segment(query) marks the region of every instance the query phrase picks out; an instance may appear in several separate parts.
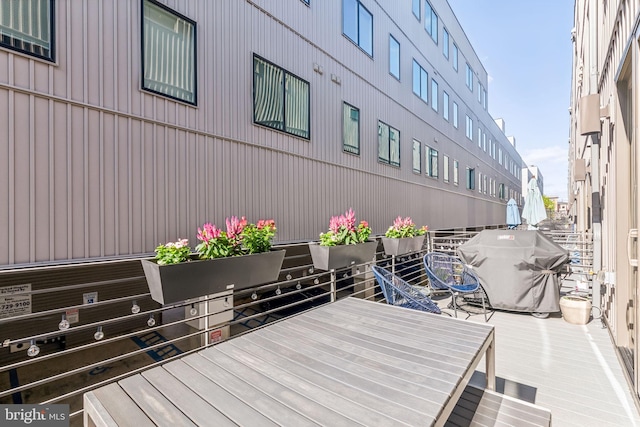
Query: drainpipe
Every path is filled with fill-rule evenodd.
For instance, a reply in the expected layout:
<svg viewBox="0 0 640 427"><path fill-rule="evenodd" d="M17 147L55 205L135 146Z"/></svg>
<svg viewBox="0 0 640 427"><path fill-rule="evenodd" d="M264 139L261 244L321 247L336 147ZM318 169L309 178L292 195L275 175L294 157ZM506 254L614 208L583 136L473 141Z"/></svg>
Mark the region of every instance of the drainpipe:
<svg viewBox="0 0 640 427"><path fill-rule="evenodd" d="M601 270L602 247L601 224L600 183L599 171L600 137L600 133L593 133L588 136L591 138L591 165L592 211L593 251L593 266L592 270L595 274ZM589 63L590 65L589 94L598 94L597 26L597 14L598 0L590 0L589 5ZM592 289L593 305L601 309L601 301L600 284L597 274L592 275Z"/></svg>

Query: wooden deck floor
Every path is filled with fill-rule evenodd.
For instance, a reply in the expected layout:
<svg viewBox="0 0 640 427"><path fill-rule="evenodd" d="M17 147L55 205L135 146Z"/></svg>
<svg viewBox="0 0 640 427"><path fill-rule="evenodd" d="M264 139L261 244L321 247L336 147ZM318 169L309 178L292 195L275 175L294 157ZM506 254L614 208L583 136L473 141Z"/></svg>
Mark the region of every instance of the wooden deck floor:
<svg viewBox="0 0 640 427"><path fill-rule="evenodd" d="M496 326L496 359L497 391L546 407L552 411L552 425L559 426L601 427L606 426L640 426L640 415L634 403L607 329L603 328L600 320L596 319L584 326L569 324L562 319L559 313L546 319L538 319L528 314L495 312L488 322ZM483 387L483 376L477 371L471 382ZM469 321L480 322L485 321L481 315L470 316Z"/></svg>

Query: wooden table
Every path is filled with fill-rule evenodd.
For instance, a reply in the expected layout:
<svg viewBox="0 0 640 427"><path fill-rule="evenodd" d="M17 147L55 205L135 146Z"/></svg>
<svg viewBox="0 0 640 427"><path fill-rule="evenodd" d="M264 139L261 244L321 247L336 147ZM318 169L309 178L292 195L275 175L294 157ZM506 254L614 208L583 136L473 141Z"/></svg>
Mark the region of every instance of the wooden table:
<svg viewBox="0 0 640 427"><path fill-rule="evenodd" d="M485 353L488 389L495 389L494 327L490 325L464 321L441 315L435 315L354 298L347 298L255 330L249 333L84 394L85 425L112 426L185 425L302 426L311 425L342 426L443 425Z"/></svg>

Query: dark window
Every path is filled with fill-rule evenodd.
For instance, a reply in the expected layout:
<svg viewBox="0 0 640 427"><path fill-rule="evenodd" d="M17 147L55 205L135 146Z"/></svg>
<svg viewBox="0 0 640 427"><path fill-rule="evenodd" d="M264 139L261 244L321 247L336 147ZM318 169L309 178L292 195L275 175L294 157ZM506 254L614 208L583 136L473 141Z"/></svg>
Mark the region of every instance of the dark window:
<svg viewBox="0 0 640 427"><path fill-rule="evenodd" d="M142 87L147 90L193 104L197 102L196 95L196 23L188 18L152 0L144 0L142 18L142 68L143 80Z"/></svg>
<svg viewBox="0 0 640 427"><path fill-rule="evenodd" d="M254 123L265 126L308 139L310 138L310 104L309 83L254 54L254 87L253 91L254 101Z"/></svg>
<svg viewBox="0 0 640 427"><path fill-rule="evenodd" d="M355 154L360 154L359 143L359 109L356 108L344 102L343 105L343 151Z"/></svg>
<svg viewBox="0 0 640 427"><path fill-rule="evenodd" d="M343 0L343 33L369 55L373 57L373 15L363 6L359 0Z"/></svg>
<svg viewBox="0 0 640 427"><path fill-rule="evenodd" d="M473 168L467 168L466 170L467 174L466 181L466 185L467 189L474 190L475 188L475 169Z"/></svg>
<svg viewBox="0 0 640 427"><path fill-rule="evenodd" d="M54 61L54 45L53 41L54 29L54 0L1 0L0 5L0 45L8 48L51 61Z"/></svg>
<svg viewBox="0 0 640 427"><path fill-rule="evenodd" d="M378 124L379 148L378 154L379 158L379 161L385 163L396 166L400 166L400 134L398 130L380 121Z"/></svg>

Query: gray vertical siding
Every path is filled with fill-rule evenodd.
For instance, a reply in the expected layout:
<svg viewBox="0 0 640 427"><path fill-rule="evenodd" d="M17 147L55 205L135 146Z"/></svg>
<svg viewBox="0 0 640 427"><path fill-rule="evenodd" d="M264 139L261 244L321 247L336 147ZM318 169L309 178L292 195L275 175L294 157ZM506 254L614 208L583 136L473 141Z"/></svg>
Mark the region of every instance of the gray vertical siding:
<svg viewBox="0 0 640 427"><path fill-rule="evenodd" d="M166 5L197 22L197 107L141 90L140 1L123 0L55 1L56 64L0 48L0 119L0 265L20 264L148 253L159 243L185 236L194 245L197 227L208 220L221 225L227 215L245 215L251 220L275 218L280 241L314 239L327 228L329 217L354 207L358 218L368 220L376 233L383 233L396 215L411 215L417 223L436 228L504 223L505 202L465 189L465 167L470 165L517 190L520 181L464 137L464 111L474 111L488 129L499 130L464 84L465 54L471 57L486 87L486 75L445 1L431 1L440 14L440 40L443 20L461 50L459 70L457 74L411 13L411 5L396 1L362 1L374 16L374 58L370 58L342 34L342 1L312 1L310 7L298 0L269 1L215 0L163 1ZM252 95L254 53L311 83L311 137L309 141L253 124ZM460 126L457 130L412 93L412 57L418 58L431 77L438 68L438 83L460 107ZM460 161L459 187L423 176L412 173L412 139L425 144L439 150L441 172L443 155ZM377 162L377 123L379 119L401 131L401 168L397 168ZM360 108L360 156L342 152L342 101ZM401 43L401 82L388 74L388 38L390 33ZM521 160L503 135L493 134L514 159ZM313 72L313 64L320 64L324 73ZM333 83L331 75L339 76L341 84Z"/></svg>

